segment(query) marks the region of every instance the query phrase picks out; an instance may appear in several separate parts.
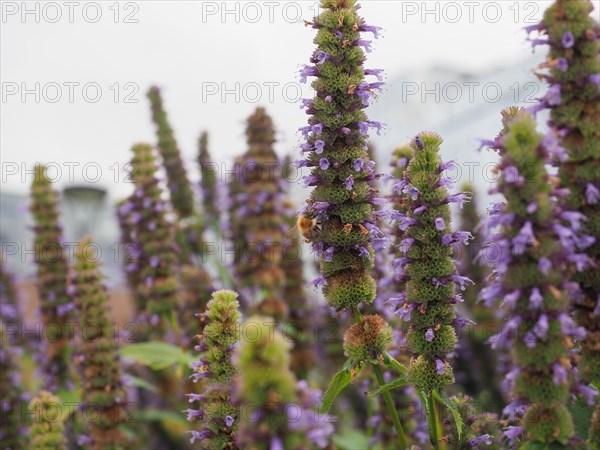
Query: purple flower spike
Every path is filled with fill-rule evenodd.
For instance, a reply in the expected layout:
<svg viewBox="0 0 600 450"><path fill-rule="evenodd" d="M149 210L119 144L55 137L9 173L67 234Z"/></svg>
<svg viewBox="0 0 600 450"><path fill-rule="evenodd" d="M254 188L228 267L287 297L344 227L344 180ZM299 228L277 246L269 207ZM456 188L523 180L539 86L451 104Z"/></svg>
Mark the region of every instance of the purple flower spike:
<svg viewBox="0 0 600 450"><path fill-rule="evenodd" d="M575 43L575 39L573 35L570 31L568 31L563 34L562 40L562 44L565 49L568 49L573 47Z"/></svg>

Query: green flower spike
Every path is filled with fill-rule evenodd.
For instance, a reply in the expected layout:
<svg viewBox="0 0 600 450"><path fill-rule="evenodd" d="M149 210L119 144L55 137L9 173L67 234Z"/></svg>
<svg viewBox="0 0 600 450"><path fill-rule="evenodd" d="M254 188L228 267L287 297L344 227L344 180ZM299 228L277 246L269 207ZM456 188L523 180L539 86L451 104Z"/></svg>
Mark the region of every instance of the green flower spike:
<svg viewBox="0 0 600 450"><path fill-rule="evenodd" d="M34 219L35 251L42 318L46 328L47 346L44 370L46 377L46 386L53 390L60 389L71 389L70 354L71 350L68 339L66 327L72 316L73 304L67 292L67 276L69 268L65 251L62 246L63 239L61 226L59 222L58 201L58 195L52 188L52 184L46 173L46 166L36 163L35 174L31 190L32 203L30 208Z"/></svg>
<svg viewBox="0 0 600 450"><path fill-rule="evenodd" d="M33 450L67 450L67 442L64 434L63 414L64 408L61 402L57 397L46 391L42 391L35 397L31 401L28 408L32 418L32 423L30 429L30 444L29 448Z"/></svg>
<svg viewBox="0 0 600 450"><path fill-rule="evenodd" d="M79 312L79 317L82 333L76 360L79 366L82 380L83 399L87 408L92 408L96 417L88 423L90 431L91 445L92 450L122 450L125 439L119 428L126 416L124 406L127 402L126 393L123 383L117 345L112 324L108 317L107 304L107 294L102 282L102 276L97 267L96 249L90 238L86 236L79 244L76 251L72 283L75 301Z"/></svg>

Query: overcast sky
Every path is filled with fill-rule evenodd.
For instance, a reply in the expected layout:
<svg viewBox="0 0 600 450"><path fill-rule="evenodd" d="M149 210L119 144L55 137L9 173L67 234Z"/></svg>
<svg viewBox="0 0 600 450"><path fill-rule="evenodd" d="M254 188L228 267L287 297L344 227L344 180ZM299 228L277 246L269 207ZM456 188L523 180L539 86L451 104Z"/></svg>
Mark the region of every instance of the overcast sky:
<svg viewBox="0 0 600 450"><path fill-rule="evenodd" d="M278 128L277 150L281 155L293 151L299 140L294 130L305 124L306 117L295 102L300 96L297 72L307 61L313 49L314 29L304 27L301 19L309 19L316 13L317 1L277 2L146 1L128 2L74 2L27 3L26 15L20 2L2 2L0 77L3 85L0 124L3 188L25 194L32 178L22 170L31 167L36 161L51 162L62 171L58 186L67 185L70 164L76 181L97 179L97 168L103 173L99 185L110 190L112 196L128 194L130 187L116 170L130 159L129 146L138 141L155 142L145 92L152 83L160 86L173 128L190 170L194 170L197 136L202 129L210 131L211 149L217 159L224 162L245 149L243 121L257 105L267 106ZM373 53L368 54L367 67L386 69L388 80L404 73L423 72L437 65L467 72L486 73L532 57L522 28L539 20L550 1L369 1L363 2L361 13L368 23L384 27L383 37L375 42ZM305 97L309 95L308 87L303 87Z"/></svg>

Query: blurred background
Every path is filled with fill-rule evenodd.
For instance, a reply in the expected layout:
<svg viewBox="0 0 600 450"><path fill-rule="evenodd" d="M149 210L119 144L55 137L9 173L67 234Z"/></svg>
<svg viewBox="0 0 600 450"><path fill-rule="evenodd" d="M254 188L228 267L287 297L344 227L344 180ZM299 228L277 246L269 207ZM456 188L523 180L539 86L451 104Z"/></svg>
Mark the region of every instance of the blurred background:
<svg viewBox="0 0 600 450"><path fill-rule="evenodd" d="M164 102L191 180L198 184L197 140L202 129L210 132L210 151L221 169L220 180L225 182L234 156L245 150L244 121L257 106L264 106L276 122L278 155L299 157L297 128L307 123L299 100L311 96L310 87L299 82L298 72L313 50L313 30L303 24L319 12L317 1L222 2L192 1L80 2L74 5L57 2L2 2L0 79L2 88L0 127L2 173L0 238L5 261L26 287L34 270L27 193L32 181L34 162L45 162L60 194L66 241L74 242L88 232L103 246L103 269L117 295L124 282L117 255L118 228L114 211L115 202L132 191L127 164L132 143L156 141L145 91L154 84L161 88ZM522 28L538 22L550 1L367 1L363 2L362 14L368 23L383 27L382 39L376 40L365 67L385 69L387 85L377 101L367 110L371 118L387 124L384 133L372 137L380 172L388 172L390 151L422 130L437 131L444 139L442 157L457 161L456 180L475 182L480 208L487 206L486 191L493 181L494 153L477 151L480 139L494 137L500 129L500 109L513 104L528 106L545 91L531 70L543 59L544 50L533 53ZM306 196L298 174L293 191L298 207Z"/></svg>

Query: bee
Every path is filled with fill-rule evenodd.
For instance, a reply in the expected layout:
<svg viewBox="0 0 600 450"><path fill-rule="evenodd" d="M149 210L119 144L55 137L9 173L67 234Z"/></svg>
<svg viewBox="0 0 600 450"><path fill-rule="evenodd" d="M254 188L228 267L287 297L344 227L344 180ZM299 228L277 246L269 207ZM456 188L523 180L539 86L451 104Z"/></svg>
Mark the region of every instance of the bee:
<svg viewBox="0 0 600 450"><path fill-rule="evenodd" d="M313 242L317 240L321 234L321 224L316 216L312 211L308 211L298 216L297 223L296 225L300 232L307 242Z"/></svg>

